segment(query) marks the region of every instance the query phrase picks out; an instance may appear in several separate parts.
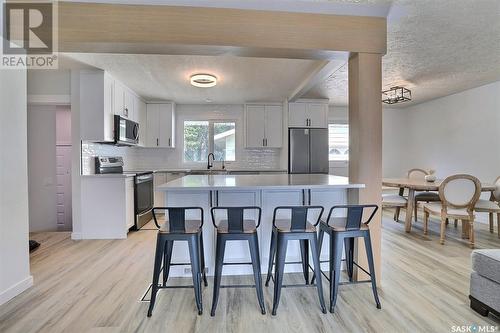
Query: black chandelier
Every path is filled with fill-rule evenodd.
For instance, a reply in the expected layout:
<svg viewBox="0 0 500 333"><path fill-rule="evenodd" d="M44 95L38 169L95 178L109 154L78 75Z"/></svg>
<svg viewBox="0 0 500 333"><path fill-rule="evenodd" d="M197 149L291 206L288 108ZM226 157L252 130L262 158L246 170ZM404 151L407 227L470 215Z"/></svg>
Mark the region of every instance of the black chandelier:
<svg viewBox="0 0 500 333"><path fill-rule="evenodd" d="M396 87L391 87L390 89L383 91L382 92L382 102L388 104L394 104L402 102L410 101L412 99L411 92L409 89L399 86L394 86Z"/></svg>

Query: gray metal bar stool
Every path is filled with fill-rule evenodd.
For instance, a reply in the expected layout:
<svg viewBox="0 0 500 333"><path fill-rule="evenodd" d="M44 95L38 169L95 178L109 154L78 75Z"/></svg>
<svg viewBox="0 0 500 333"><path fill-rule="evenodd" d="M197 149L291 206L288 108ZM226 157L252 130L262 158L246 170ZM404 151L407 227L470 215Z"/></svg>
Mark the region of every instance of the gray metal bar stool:
<svg viewBox="0 0 500 333"><path fill-rule="evenodd" d="M263 294L259 251L257 230L260 225L261 219L261 207L249 206L247 207L213 207L211 210L212 221L217 232L214 283L213 298L211 316L215 315L219 294L220 288L235 287L255 287L262 315L266 313ZM252 265L255 281L255 285L229 285L221 286L222 269L224 265ZM251 255L251 262L238 262L224 263L224 257L226 242L232 240L244 240L248 241ZM257 224L254 219L244 219L244 211L254 210L258 212ZM216 225L214 212L219 211L226 211L227 218L220 221L218 225Z"/></svg>
<svg viewBox="0 0 500 333"><path fill-rule="evenodd" d="M329 262L329 276L324 275L330 283L330 312L333 313L336 302L339 285L357 283L371 283L374 296L377 308L380 309L381 305L378 297L370 233L368 225L370 223L378 209L378 205L342 205L338 206L333 206L330 210L326 221L322 220L320 224L319 242L320 250L323 242L325 232L330 236L329 253L329 260L324 262ZM369 272L357 264L354 260L354 242L355 238L363 238L367 256L369 268ZM369 280L353 282L354 265L370 276ZM349 282L340 282L340 275L341 261L345 261ZM338 209L347 209L347 217L332 217L333 212ZM366 222L362 222L364 209L374 209ZM342 259L343 246L347 255L345 260ZM314 281L316 274L312 280Z"/></svg>
<svg viewBox="0 0 500 333"><path fill-rule="evenodd" d="M266 287L271 279L275 282L272 315L276 315L277 308L278 308L282 287L299 286L308 286L308 279L306 271L309 269L307 244L310 244L314 267L314 272L320 272L320 266L318 242L316 227L319 224L324 208L320 206L280 206L275 208L273 216L273 229L272 233L268 269L268 273L266 281ZM285 262L288 240L299 240L301 244L302 263L306 285L283 285L284 265L293 262ZM326 309L323 296L321 276L317 274L314 275L318 275L318 282L316 285L322 312L326 314ZM276 219L277 212L281 210L289 210L291 213L291 219ZM316 209L319 213L316 223L312 224L308 221L308 212ZM274 278L272 275L272 268L275 260L275 269Z"/></svg>
<svg viewBox="0 0 500 333"><path fill-rule="evenodd" d="M165 285L169 277L170 266L177 265L191 265L193 284L192 286L181 286L188 288L194 288L196 304L200 316L203 310L202 304L201 281L203 278L204 286L208 285L206 281L202 231L204 216L202 207L155 207L152 211L154 221L159 230L157 236L157 240L150 305L147 316L151 317L155 302L158 289L171 288L180 288L177 286L170 287ZM190 258L190 263L171 263L171 260L174 241L187 241L188 243ZM189 210L200 210L200 220L186 220L185 213ZM161 226L158 224L157 213L158 210L168 212L168 221ZM163 260L163 283L160 287L158 283L162 267Z"/></svg>

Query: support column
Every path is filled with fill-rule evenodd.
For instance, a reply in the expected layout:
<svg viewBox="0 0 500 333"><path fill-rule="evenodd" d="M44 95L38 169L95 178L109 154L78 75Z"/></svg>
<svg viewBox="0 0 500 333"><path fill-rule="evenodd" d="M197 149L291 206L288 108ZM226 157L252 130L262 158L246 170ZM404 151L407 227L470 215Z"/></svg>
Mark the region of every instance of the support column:
<svg viewBox="0 0 500 333"><path fill-rule="evenodd" d="M349 177L351 182L366 184L366 188L359 191L359 202L379 205L380 209L370 224L371 236L377 279L380 283L381 269L381 206L382 160L382 136L381 71L381 54L356 53L351 55L348 63L349 108ZM360 265L368 268L363 240L358 242L357 260ZM362 280L366 279L364 272L357 277Z"/></svg>

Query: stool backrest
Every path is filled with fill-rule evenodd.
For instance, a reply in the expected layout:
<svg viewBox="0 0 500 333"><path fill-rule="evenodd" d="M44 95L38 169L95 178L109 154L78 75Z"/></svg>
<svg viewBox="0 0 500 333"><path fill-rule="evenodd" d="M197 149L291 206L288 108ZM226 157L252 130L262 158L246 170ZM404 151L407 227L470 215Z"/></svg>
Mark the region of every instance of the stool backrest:
<svg viewBox="0 0 500 333"><path fill-rule="evenodd" d="M290 230L295 231L306 230L306 225L308 221L308 214L310 210L315 210L319 211L319 214L314 226L318 225L321 219L322 215L324 211L324 207L320 206L279 206L274 209L273 218L273 226L276 226L276 216L278 211L283 210L287 210L291 212L291 219L290 217L291 223Z"/></svg>
<svg viewBox="0 0 500 333"><path fill-rule="evenodd" d="M154 207L152 210L153 217L155 225L159 228L161 228L158 222L157 215L157 211L163 211L168 215L169 231L175 233L182 233L186 231L186 211L191 210L200 210L200 215L201 227L203 226L204 220L203 208L199 207Z"/></svg>
<svg viewBox="0 0 500 333"><path fill-rule="evenodd" d="M430 174L429 173L429 172L423 169L417 168L413 168L408 171L408 178L413 179L425 179L425 176Z"/></svg>
<svg viewBox="0 0 500 333"><path fill-rule="evenodd" d="M328 226L334 210L339 209L347 209L347 214L345 228L347 230L359 230L362 224L369 224L375 215L378 209L378 206L374 204L368 204L364 205L343 205L333 206L330 210L326 221ZM373 209L368 219L364 222L362 222L363 214L365 209Z"/></svg>
<svg viewBox="0 0 500 333"><path fill-rule="evenodd" d="M481 183L476 177L465 174L458 174L447 177L440 185L439 190L439 194L444 210L448 206L455 208L466 208L470 211L472 211L481 194Z"/></svg>
<svg viewBox="0 0 500 333"><path fill-rule="evenodd" d="M257 223L256 225L257 229L260 225L261 219L261 208L257 206L246 206L242 207L213 207L211 210L211 215L213 224L215 228L219 228L215 221L215 212L219 210L220 211L226 211L227 216L228 228L229 233L233 232L235 233L239 233L244 231L244 215L245 211L249 211L253 210L258 212Z"/></svg>

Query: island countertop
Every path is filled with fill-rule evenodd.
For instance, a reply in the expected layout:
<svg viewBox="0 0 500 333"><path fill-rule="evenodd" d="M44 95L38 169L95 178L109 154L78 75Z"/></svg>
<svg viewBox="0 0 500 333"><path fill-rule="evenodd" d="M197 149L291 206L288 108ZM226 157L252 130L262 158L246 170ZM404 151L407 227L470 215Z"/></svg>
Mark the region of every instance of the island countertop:
<svg viewBox="0 0 500 333"><path fill-rule="evenodd" d="M156 191L201 190L262 190L285 189L334 189L365 188L365 184L360 184L350 183L347 177L322 174L263 174L259 175L188 175L178 179L163 184L156 187Z"/></svg>

